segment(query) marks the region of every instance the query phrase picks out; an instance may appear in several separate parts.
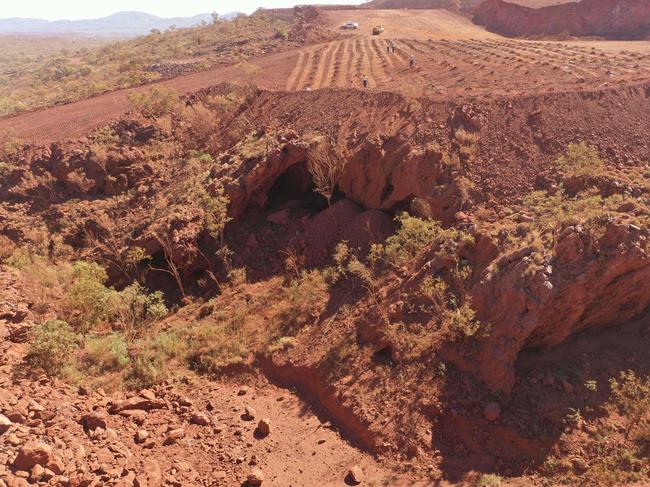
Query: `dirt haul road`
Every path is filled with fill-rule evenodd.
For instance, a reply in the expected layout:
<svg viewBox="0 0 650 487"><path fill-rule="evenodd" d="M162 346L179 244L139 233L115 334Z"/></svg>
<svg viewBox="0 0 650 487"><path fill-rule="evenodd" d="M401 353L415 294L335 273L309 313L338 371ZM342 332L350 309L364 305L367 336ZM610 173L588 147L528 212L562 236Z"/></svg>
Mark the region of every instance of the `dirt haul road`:
<svg viewBox="0 0 650 487"><path fill-rule="evenodd" d="M291 91L356 88L361 89L364 76L368 79L368 88L397 92L410 96L426 96L438 99L462 100L473 97L511 97L528 94L564 91L589 91L643 81L650 79L650 42L548 42L507 39L488 33L456 14L443 10L373 11L347 10L326 12L334 28L349 19L359 21L361 29L351 33L341 31L341 37L331 42L309 46L293 51L270 55L248 61L255 67L236 65L186 75L159 83L185 94L223 82L253 82L263 89ZM0 131L10 130L25 141L47 143L57 140L83 137L96 127L109 123L133 108L127 97L131 91L149 89L143 88L119 91L71 104L0 120ZM375 37L370 34L371 26L379 24L386 28L384 34ZM415 67L410 67L411 55L415 60ZM389 45L396 47L394 52L388 50Z"/></svg>

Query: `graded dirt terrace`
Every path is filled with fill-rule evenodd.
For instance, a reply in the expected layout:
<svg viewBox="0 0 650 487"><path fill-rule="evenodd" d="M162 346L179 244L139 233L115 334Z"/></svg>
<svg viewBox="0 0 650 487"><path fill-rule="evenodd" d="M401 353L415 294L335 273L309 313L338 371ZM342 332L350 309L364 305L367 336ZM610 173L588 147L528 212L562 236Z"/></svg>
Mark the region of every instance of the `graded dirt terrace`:
<svg viewBox="0 0 650 487"><path fill-rule="evenodd" d="M349 35L357 37L380 37L372 35L372 27L381 25L385 28L385 32L381 37L416 39L460 39L477 38L482 39L499 37L488 32L483 28L472 23L470 19L458 13L443 9L391 10L353 10L328 11L324 12L328 18L332 29L339 30L343 23L350 20L359 23L359 30L343 31L344 35Z"/></svg>
<svg viewBox="0 0 650 487"><path fill-rule="evenodd" d="M255 69L240 65L226 66L182 76L159 83L185 94L224 82L254 83L263 89L297 91L331 88L362 88L362 77L367 76L369 89L398 92L413 97L425 96L437 99L461 100L468 98L511 97L529 94L569 91L588 91L640 82L650 78L650 41L606 42L589 41L553 42L507 39L487 32L460 15L443 9L429 10L357 10L325 11L336 40L250 60ZM0 130L11 130L23 140L47 143L58 140L82 137L95 128L118 118L133 107L128 100L129 91L148 89L144 87L114 92L71 104L0 120ZM347 19L361 23L358 31L343 31L338 28ZM371 36L371 26L382 24L386 30L381 36ZM416 67L409 68L410 56L415 56ZM390 43L395 45L395 53L387 52Z"/></svg>

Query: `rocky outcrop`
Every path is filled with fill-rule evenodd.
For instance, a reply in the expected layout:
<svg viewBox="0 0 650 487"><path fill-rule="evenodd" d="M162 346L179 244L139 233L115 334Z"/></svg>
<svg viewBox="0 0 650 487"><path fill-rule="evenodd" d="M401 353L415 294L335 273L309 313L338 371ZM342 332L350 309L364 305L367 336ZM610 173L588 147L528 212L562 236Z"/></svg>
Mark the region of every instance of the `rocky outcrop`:
<svg viewBox="0 0 650 487"><path fill-rule="evenodd" d="M403 140L398 136L377 136L366 140L344 157L347 161L337 188L349 199L366 209L393 210L417 198L429 204L431 215L440 220L450 221L463 204L456 178L444 165L442 152L436 147L422 147ZM250 208L266 208L272 198L271 193L285 192L287 199L299 197L313 187L313 182L306 166L309 146L293 134L279 136L271 142L271 152L250 158L241 157L241 148L237 147L221 158L219 171L213 175L215 180L226 181L225 189L230 201L230 213L233 218L239 218Z"/></svg>
<svg viewBox="0 0 650 487"><path fill-rule="evenodd" d="M599 237L579 226L569 226L558 234L551 254L544 257L541 265L534 264L536 249L528 247L501 257L485 270L479 281L472 289L473 304L481 321L491 325L489 337L481 341L476 359L461 365L470 370L493 389L509 390L515 383L515 362L520 351L526 348L541 348L559 345L569 336L585 329L625 322L640 315L650 304L650 260L647 253L647 230L628 224L610 222Z"/></svg>
<svg viewBox="0 0 650 487"><path fill-rule="evenodd" d="M477 24L484 25L490 31L509 36L556 36L560 35L581 36L595 36L613 39L643 39L650 36L650 0L583 0L577 3L568 3L535 9L500 0L487 0L476 9L473 20Z"/></svg>

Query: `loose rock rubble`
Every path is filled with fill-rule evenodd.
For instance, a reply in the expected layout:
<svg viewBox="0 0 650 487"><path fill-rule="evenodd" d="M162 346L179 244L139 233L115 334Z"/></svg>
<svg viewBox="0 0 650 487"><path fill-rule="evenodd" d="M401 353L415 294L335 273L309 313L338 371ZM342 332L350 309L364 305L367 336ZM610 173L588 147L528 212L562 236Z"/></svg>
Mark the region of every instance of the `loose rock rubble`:
<svg viewBox="0 0 650 487"><path fill-rule="evenodd" d="M130 393L108 392L85 385L68 385L60 380L41 377L19 377L11 372L22 363L29 343L11 341L12 331L20 327L29 330L32 325L28 316L24 322L12 323L0 318L0 475L0 487L58 486L65 487L158 487L241 486L244 481L251 485L326 485L344 477L342 461L352 455L360 456L331 432L327 442L332 446L324 455L313 455L306 445L318 445L309 435L318 421L314 416L304 416L304 406L296 399L288 401L286 392L262 382L263 394L253 394L251 387L205 382L198 386L188 386L170 382L154 389ZM11 275L0 268L0 287L7 302L27 301L14 286ZM271 424L284 430L285 435L271 435ZM259 414L263 419L252 422Z"/></svg>

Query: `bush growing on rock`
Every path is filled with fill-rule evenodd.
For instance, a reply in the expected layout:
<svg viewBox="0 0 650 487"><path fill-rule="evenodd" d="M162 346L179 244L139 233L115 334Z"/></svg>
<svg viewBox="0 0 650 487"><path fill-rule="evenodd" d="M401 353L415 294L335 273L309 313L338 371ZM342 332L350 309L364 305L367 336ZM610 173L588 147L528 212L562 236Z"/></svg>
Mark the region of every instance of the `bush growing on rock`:
<svg viewBox="0 0 650 487"><path fill-rule="evenodd" d="M502 483L502 478L495 474L480 474L476 479L474 483L475 487L499 487Z"/></svg>
<svg viewBox="0 0 650 487"><path fill-rule="evenodd" d="M15 244L7 237L3 235L0 235L0 263L4 263L14 254L15 248Z"/></svg>
<svg viewBox="0 0 650 487"><path fill-rule="evenodd" d="M67 322L59 320L51 320L35 327L27 358L28 362L31 366L42 370L49 375L57 375L71 362L71 355L78 346L80 339Z"/></svg>
<svg viewBox="0 0 650 487"><path fill-rule="evenodd" d="M614 378L610 379L611 395L610 401L626 419L627 423L625 438L627 439L634 428L638 426L646 419L650 413L650 378L644 378L638 377L634 371L630 370L621 372L618 378Z"/></svg>
<svg viewBox="0 0 650 487"><path fill-rule="evenodd" d="M228 215L229 198L225 196L223 186L217 186L214 194L210 194L203 185L197 184L193 189L193 198L203 210L204 214L204 225L209 235L218 242L222 243L223 232L226 225L231 219Z"/></svg>
<svg viewBox="0 0 650 487"><path fill-rule="evenodd" d="M328 287L325 276L321 271L318 270L302 271L299 278L291 280L288 285L284 286L282 290L283 298L279 301L276 320L278 321L281 332L287 335L295 335L308 321L316 319L322 310L322 305L313 297L322 295L327 291Z"/></svg>
<svg viewBox="0 0 650 487"><path fill-rule="evenodd" d="M166 315L167 311L162 292L149 293L140 283L134 283L119 291L107 286L108 275L103 267L93 262L78 261L72 264L63 261L54 263L43 257L29 253L16 253L8 260L8 264L18 269L35 302L35 310L40 313L47 313L53 309L58 316L66 320L76 332L87 334L104 324L126 332L127 339L135 338L140 334L144 326Z"/></svg>
<svg viewBox="0 0 650 487"><path fill-rule="evenodd" d="M374 244L371 248L369 260L373 266L401 267L412 261L423 249L437 241L441 242L441 252L453 252L461 243L472 241L471 236L454 229L444 230L438 221L427 220L412 216L406 213L402 213L396 219L399 226L398 231L382 244Z"/></svg>
<svg viewBox="0 0 650 487"><path fill-rule="evenodd" d="M126 376L126 383L132 388L137 390L151 387L162 382L167 376L164 360L162 356L149 350L144 350L134 357Z"/></svg>
<svg viewBox="0 0 650 487"><path fill-rule="evenodd" d="M7 131L3 132L0 132L0 160L5 162L15 157L20 149L24 145L24 141L16 137L13 131Z"/></svg>

